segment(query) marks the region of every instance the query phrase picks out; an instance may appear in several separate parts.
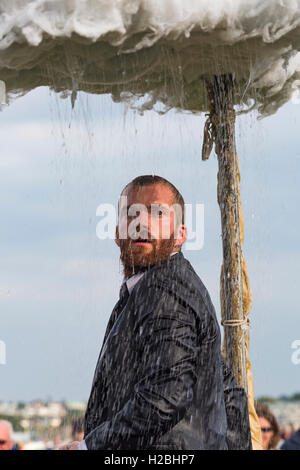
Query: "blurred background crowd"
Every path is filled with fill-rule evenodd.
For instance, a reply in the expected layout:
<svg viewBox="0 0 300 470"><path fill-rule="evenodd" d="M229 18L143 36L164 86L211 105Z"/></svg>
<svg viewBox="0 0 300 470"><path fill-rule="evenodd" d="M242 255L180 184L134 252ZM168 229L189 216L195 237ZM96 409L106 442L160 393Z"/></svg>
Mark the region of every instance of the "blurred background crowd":
<svg viewBox="0 0 300 470"><path fill-rule="evenodd" d="M72 441L81 441L83 437L84 414L86 403L82 402L50 402L35 401L28 403L18 402L0 403L0 450L54 450L65 443ZM262 432L263 446L264 450L300 450L300 398L299 393L291 399L276 400L266 397L256 401L256 410L259 417Z"/></svg>

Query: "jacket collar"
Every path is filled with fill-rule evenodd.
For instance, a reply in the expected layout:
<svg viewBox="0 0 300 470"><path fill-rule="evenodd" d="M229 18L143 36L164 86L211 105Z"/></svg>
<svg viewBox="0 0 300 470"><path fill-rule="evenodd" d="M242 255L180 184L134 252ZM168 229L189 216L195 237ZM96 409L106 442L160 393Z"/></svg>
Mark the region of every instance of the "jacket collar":
<svg viewBox="0 0 300 470"><path fill-rule="evenodd" d="M144 275L147 271L144 271L146 272L136 274L127 279L126 283L129 293L130 294L134 287ZM153 266L151 269L151 271L157 266L161 266L162 264L171 262L171 260L173 264L174 259L179 260L177 259L181 257L179 255L183 256L181 252L174 252L170 255L169 259L163 262Z"/></svg>

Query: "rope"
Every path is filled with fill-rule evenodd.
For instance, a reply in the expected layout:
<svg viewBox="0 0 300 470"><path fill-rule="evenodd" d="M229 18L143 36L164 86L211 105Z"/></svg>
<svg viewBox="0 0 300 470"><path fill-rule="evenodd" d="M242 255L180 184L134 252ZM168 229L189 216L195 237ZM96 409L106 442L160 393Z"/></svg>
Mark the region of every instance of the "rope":
<svg viewBox="0 0 300 470"><path fill-rule="evenodd" d="M235 121L235 111L229 111L225 114L219 115L214 113L206 114L208 117L205 123L202 150L202 160L208 160L212 150L213 144L216 140L216 127L223 127L229 123L229 124L233 125Z"/></svg>
<svg viewBox="0 0 300 470"><path fill-rule="evenodd" d="M225 326L234 327L240 327L244 330L248 330L250 327L250 320L247 316L245 319L233 319L223 320L221 321L221 325L227 327Z"/></svg>
<svg viewBox="0 0 300 470"><path fill-rule="evenodd" d="M214 139L212 125L211 115L209 114L207 119L205 123L202 150L202 160L208 160L209 157L213 147Z"/></svg>

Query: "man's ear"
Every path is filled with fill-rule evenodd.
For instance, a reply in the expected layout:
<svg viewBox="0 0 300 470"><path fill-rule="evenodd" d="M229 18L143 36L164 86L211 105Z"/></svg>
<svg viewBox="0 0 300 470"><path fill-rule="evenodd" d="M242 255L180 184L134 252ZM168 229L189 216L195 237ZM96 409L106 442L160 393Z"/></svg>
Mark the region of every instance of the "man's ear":
<svg viewBox="0 0 300 470"><path fill-rule="evenodd" d="M116 243L118 247L120 247L119 236L119 231L118 226L116 226L115 239L115 243Z"/></svg>
<svg viewBox="0 0 300 470"><path fill-rule="evenodd" d="M175 238L174 247L179 247L184 244L187 238L188 234L186 225L182 224L180 225L179 225L176 231L176 234Z"/></svg>

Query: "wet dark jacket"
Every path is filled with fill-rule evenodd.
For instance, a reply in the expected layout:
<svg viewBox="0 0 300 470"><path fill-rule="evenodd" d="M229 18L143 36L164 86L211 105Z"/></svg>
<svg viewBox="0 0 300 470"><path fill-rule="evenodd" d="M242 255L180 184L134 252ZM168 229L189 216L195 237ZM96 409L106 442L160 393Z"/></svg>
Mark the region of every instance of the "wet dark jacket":
<svg viewBox="0 0 300 470"><path fill-rule="evenodd" d="M225 405L222 361L220 351L220 331L211 299L204 285L182 253L178 253L166 261L149 269L134 287L124 309L117 303L112 313L97 364L85 417L85 441L88 449L111 450L131 449L188 450L215 449L227 449L227 422ZM230 399L231 375L228 381L228 402ZM249 438L249 428L247 427L247 438Z"/></svg>
<svg viewBox="0 0 300 470"><path fill-rule="evenodd" d="M287 440L286 440L280 448L280 450L300 450L300 429L295 433Z"/></svg>
<svg viewBox="0 0 300 470"><path fill-rule="evenodd" d="M252 444L250 427L248 403L248 397L243 388L237 385L234 375L223 359L222 360L223 381L224 389L224 394L227 422L226 440L229 450L252 450Z"/></svg>

